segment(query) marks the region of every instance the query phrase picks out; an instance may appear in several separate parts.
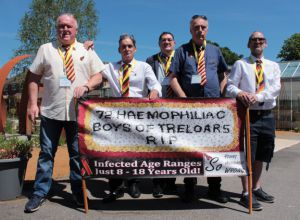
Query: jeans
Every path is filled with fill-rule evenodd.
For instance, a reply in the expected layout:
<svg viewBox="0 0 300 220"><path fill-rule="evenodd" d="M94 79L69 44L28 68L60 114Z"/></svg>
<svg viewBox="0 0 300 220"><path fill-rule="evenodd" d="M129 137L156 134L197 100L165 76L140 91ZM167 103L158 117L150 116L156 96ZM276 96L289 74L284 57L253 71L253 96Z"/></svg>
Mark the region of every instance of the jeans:
<svg viewBox="0 0 300 220"><path fill-rule="evenodd" d="M77 121L62 121L51 119L41 116L40 135L40 145L41 149L38 160L36 178L35 176L34 190L33 194L44 197L47 195L51 187L52 182L52 178L54 159L57 148L58 142L63 128L65 129L67 144L70 160L69 159L70 173L70 179L71 189L73 193L77 193L82 190L82 186L80 168L81 167L78 146L78 142Z"/></svg>

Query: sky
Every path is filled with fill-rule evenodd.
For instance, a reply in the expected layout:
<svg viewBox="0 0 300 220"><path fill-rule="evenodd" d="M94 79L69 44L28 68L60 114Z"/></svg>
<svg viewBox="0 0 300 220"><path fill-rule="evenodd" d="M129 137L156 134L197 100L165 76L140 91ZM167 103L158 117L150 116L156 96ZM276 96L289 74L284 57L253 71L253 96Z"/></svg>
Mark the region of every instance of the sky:
<svg viewBox="0 0 300 220"><path fill-rule="evenodd" d="M99 19L97 30L98 32L95 42L95 49L100 58L104 61L116 61L120 60L120 55L118 52L118 40L120 35L124 33L129 33L134 35L137 43L137 50L135 58L139 60L144 60L149 56L159 51L158 42L159 35L164 31L168 31L173 33L175 37L177 47L189 41L191 37L189 30L189 22L191 17L196 14L207 16L209 21L209 27L207 39L216 42L221 46L230 48L233 52L246 56L250 55L247 46L247 41L250 34L254 31L262 31L267 39L268 45L264 54L266 58L276 61L280 61L277 56L285 40L295 33L299 33L300 23L299 14L300 0L252 0L248 1L238 0L125 0L95 0L95 4ZM0 68L13 57L14 52L20 44L18 37L18 31L20 27L20 22L26 11L28 13L32 0L0 0Z"/></svg>

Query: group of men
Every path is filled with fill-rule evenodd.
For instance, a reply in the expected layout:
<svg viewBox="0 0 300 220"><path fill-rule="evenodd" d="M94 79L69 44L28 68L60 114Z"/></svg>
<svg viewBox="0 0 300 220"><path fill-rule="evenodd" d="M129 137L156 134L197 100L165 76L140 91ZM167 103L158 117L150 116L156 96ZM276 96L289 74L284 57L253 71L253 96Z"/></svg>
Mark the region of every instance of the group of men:
<svg viewBox="0 0 300 220"><path fill-rule="evenodd" d="M254 32L250 35L248 45L251 52L250 56L235 63L230 74L226 63L219 48L207 42L206 37L208 30L208 21L206 16L196 15L191 18L190 25L190 31L192 39L175 50L175 40L173 34L169 32L163 32L159 37L160 52L148 58L146 62L139 61L134 58L136 51L136 42L133 36L129 34L120 35L118 51L121 55L121 60L105 66L93 50L84 48L83 44L76 41L77 27L76 18L71 14L66 13L58 16L56 25L57 35L57 41L45 44L41 46L29 70L31 74L29 86L29 103L28 114L33 122L40 112L41 122L40 140L41 152L39 156L33 194L25 206L25 212L35 212L43 204L51 186L53 164L59 138L62 128L66 131L67 144L70 157L70 182L74 200L79 207L83 204L77 134L77 124L75 116L75 99L79 98L99 85L105 77L109 83L113 97L148 97L153 100L162 97L194 97L219 98L227 92L230 97L235 97L250 109L252 154L253 162L253 210L261 210L262 206L256 199L266 202L274 202L274 197L263 191L261 187L261 174L264 162L270 163L273 154L274 146L274 118L271 112L280 89L280 71L277 64L263 58L263 50L268 44L262 32ZM153 179L153 197L162 197L164 193L177 193L175 178ZM207 179L209 187L208 197L222 203L228 202L228 198L221 190L221 177L211 177ZM110 193L102 202L111 202L124 195L125 183L124 179L109 179ZM196 200L195 189L197 178L184 178L185 188L183 202L191 202ZM134 198L138 198L141 193L138 186L138 179L128 179L127 184L128 193ZM242 178L243 190L240 203L247 208L249 204L249 197L246 178ZM42 77L44 87L44 91L40 111L37 105L38 89L38 84ZM226 82L229 74L227 86Z"/></svg>

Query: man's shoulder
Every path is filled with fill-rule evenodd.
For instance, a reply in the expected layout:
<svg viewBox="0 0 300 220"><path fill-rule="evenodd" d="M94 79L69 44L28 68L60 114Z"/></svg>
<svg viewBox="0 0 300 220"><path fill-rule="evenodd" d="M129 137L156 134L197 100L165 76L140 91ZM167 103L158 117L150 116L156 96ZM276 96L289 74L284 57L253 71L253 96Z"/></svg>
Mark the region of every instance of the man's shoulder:
<svg viewBox="0 0 300 220"><path fill-rule="evenodd" d="M157 59L158 53L154 54L148 57L146 60L147 63L152 63L158 59L158 57Z"/></svg>
<svg viewBox="0 0 300 220"><path fill-rule="evenodd" d="M189 42L182 44L181 46L176 49L178 50L183 50L190 49L192 46L193 45Z"/></svg>
<svg viewBox="0 0 300 220"><path fill-rule="evenodd" d="M76 50L90 53L95 53L94 49L87 49L89 50L85 49L85 48L83 43L77 41L75 45Z"/></svg>
<svg viewBox="0 0 300 220"><path fill-rule="evenodd" d="M206 46L206 50L216 51L220 51L220 48L217 46L213 44L209 43L207 43Z"/></svg>
<svg viewBox="0 0 300 220"><path fill-rule="evenodd" d="M52 48L57 49L57 44L54 40L53 42L48 42L44 44L41 45L40 48Z"/></svg>
<svg viewBox="0 0 300 220"><path fill-rule="evenodd" d="M249 57L245 57L240 59L236 61L235 60L234 66L242 66L243 65L244 66L248 64L252 65L251 64Z"/></svg>
<svg viewBox="0 0 300 220"><path fill-rule="evenodd" d="M148 63L144 61L134 59L136 60L133 61L137 64L135 65L148 65L146 66L150 65Z"/></svg>
<svg viewBox="0 0 300 220"><path fill-rule="evenodd" d="M269 64L272 65L278 65L278 63L274 61L264 58L264 61Z"/></svg>

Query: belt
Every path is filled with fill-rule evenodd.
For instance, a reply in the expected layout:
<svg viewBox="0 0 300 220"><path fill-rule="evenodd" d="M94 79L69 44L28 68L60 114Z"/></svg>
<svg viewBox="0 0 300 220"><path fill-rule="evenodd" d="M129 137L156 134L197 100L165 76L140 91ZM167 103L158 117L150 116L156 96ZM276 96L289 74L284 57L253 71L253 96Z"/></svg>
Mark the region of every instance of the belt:
<svg viewBox="0 0 300 220"><path fill-rule="evenodd" d="M256 116L264 115L268 115L272 113L272 110L250 110L250 114L253 115L258 115Z"/></svg>

